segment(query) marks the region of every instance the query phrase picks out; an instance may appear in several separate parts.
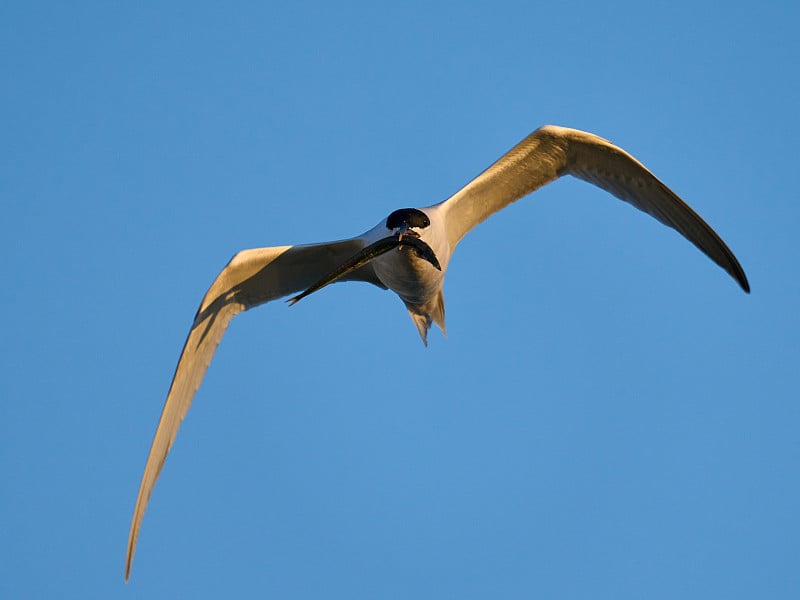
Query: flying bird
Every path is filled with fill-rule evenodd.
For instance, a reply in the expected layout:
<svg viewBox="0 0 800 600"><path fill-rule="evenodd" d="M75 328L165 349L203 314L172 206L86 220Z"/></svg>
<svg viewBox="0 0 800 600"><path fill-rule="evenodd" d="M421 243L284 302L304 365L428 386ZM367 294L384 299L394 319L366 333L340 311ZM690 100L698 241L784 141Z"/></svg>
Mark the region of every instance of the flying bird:
<svg viewBox="0 0 800 600"><path fill-rule="evenodd" d="M745 292L750 292L746 276L736 257L712 228L692 209L630 154L608 141L590 133L556 126L544 126L533 132L451 197L430 207L397 209L364 234L345 240L316 244L249 249L237 253L217 276L201 302L180 357L153 440L136 501L127 547L126 576L128 580L144 512L169 450L227 326L235 315L264 303L295 294L289 301L290 305L334 281L362 281L394 292L401 298L424 343L433 322L445 331L444 276L455 248L469 231L499 210L564 175L571 175L600 187L679 232L734 278Z"/></svg>

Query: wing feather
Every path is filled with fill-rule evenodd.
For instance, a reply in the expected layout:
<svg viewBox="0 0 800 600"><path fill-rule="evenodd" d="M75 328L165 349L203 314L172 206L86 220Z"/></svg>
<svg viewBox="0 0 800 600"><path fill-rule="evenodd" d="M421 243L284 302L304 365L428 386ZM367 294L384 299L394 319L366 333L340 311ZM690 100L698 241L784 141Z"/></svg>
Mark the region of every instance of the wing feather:
<svg viewBox="0 0 800 600"><path fill-rule="evenodd" d="M745 291L749 293L749 284L742 268L734 254L710 226L690 207L631 155L604 139L586 132L554 126L544 126L528 136L458 192L435 208L444 210L448 239L451 249L475 226L511 203L564 175L571 175L593 184L649 214L664 224L675 229L731 275Z"/></svg>
<svg viewBox="0 0 800 600"><path fill-rule="evenodd" d="M246 250L236 254L218 276L202 300L178 362L146 463L135 506L129 536L126 563L126 580L128 579L143 516L153 488L176 436L181 422L186 415L219 343L231 319L239 313L259 305L303 290L363 248L366 244L359 238L325 244L272 247ZM372 267L368 264L342 279L368 282L384 287L376 277Z"/></svg>

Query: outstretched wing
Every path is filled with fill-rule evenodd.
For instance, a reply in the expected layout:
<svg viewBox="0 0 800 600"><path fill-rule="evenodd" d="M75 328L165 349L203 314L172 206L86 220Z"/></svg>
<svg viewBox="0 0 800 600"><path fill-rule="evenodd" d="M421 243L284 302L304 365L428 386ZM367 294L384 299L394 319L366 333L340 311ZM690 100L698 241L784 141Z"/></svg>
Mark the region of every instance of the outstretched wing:
<svg viewBox="0 0 800 600"><path fill-rule="evenodd" d="M148 457L135 506L129 535L126 564L126 581L129 576L141 523L149 498L180 425L188 410L230 320L239 313L259 305L305 289L360 251L366 244L361 238L323 244L275 247L245 250L235 255L214 281L201 303L179 359ZM371 265L367 264L341 279L363 281L385 287L376 277Z"/></svg>
<svg viewBox="0 0 800 600"><path fill-rule="evenodd" d="M554 126L544 126L528 136L467 185L435 208L444 212L448 239L451 250L474 227L509 204L564 175L572 175L595 185L649 214L667 226L674 228L732 276L745 291L749 293L749 286L745 273L733 253L709 225L682 200L630 154L602 138L586 132Z"/></svg>

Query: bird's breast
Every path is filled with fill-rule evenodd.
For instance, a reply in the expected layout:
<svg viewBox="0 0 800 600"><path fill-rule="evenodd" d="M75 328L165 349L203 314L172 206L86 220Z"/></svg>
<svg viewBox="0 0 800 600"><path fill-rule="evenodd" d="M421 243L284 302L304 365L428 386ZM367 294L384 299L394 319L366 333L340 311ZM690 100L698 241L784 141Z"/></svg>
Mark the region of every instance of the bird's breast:
<svg viewBox="0 0 800 600"><path fill-rule="evenodd" d="M376 274L383 284L396 293L407 303L420 305L426 303L435 297L438 293L443 281L445 265L442 265L442 271L438 270L429 262L417 256L414 249L410 247L401 247L374 259L373 266Z"/></svg>

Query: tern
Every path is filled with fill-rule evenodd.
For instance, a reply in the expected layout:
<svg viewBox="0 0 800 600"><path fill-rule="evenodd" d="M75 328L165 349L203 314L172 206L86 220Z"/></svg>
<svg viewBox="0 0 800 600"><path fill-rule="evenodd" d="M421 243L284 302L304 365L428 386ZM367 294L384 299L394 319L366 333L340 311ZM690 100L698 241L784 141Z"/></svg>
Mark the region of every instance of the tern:
<svg viewBox="0 0 800 600"><path fill-rule="evenodd" d="M746 275L732 251L702 218L630 154L601 137L579 130L545 125L529 135L469 183L445 201L428 207L397 209L371 229L356 237L327 243L247 249L236 254L217 276L200 304L178 362L149 453L137 497L128 540L125 577L128 581L144 512L167 455L226 328L235 315L261 304L295 294L289 301L290 305L334 281L363 281L394 292L401 298L425 345L432 322L445 332L444 278L452 254L463 237L492 214L564 175L570 175L594 184L676 230L732 276L745 292L750 292Z"/></svg>

